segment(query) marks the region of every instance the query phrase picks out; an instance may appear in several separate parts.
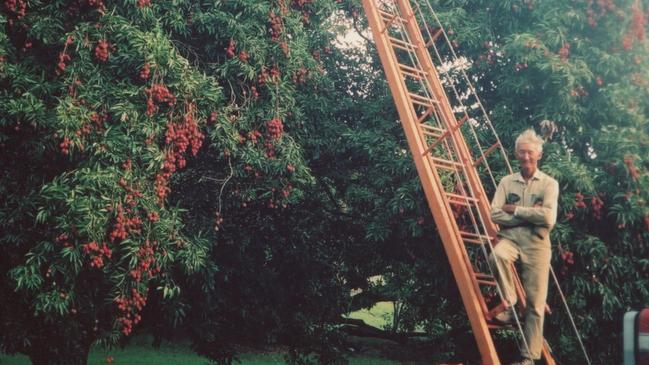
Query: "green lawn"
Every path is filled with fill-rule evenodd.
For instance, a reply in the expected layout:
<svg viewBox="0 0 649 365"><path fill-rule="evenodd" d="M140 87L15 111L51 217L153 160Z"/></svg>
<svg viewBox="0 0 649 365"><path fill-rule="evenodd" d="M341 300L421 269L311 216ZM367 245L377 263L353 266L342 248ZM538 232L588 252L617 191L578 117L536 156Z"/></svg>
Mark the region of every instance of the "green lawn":
<svg viewBox="0 0 649 365"><path fill-rule="evenodd" d="M351 313L346 317L350 318L363 320L367 324L375 327L381 329L385 328L386 325L392 323L392 319L394 308L393 302L384 301L386 302L378 302L370 309L364 309Z"/></svg>
<svg viewBox="0 0 649 365"><path fill-rule="evenodd" d="M186 345L165 343L157 350L150 346L151 339L147 336L133 338L130 345L122 349L118 348L110 350L106 350L102 348L91 349L88 365L106 365L108 357L112 357L112 364L117 365L204 365L209 363L207 359L196 354ZM393 302L379 302L372 308L351 313L348 317L363 320L369 325L381 328L392 321ZM254 353L250 352L240 355L241 364L248 365L269 365L285 363L281 353ZM398 363L375 356L356 356L350 358L350 365L392 365ZM30 365L29 359L23 355L9 356L0 354L0 365Z"/></svg>
<svg viewBox="0 0 649 365"><path fill-rule="evenodd" d="M106 358L112 357L112 364L117 365L204 365L209 363L206 359L195 354L187 346L177 345L163 345L158 351L150 346L141 344L135 344L122 349L104 350L106 349L92 349L89 359L89 365L104 365L108 363ZM241 364L248 365L261 365L284 364L282 353L245 353L240 356ZM350 364L355 365L392 365L397 363L391 361L374 357L366 357L361 356L350 358ZM0 355L0 365L30 365L29 359L23 355L12 356Z"/></svg>

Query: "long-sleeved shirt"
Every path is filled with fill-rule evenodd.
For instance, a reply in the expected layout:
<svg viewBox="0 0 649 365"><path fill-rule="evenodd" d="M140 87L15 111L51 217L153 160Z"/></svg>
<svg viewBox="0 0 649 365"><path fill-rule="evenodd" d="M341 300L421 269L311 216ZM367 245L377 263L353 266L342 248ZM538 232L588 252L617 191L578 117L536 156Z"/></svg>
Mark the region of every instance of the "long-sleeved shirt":
<svg viewBox="0 0 649 365"><path fill-rule="evenodd" d="M541 171L537 169L532 178L527 183L523 178L520 172L506 176L499 183L491 205L491 217L494 223L499 224L501 229L499 233L500 236L514 240L520 239L522 233L530 233L537 238L546 239L549 232L556 223L559 188L557 181ZM506 204L517 205L514 214L505 213L501 207Z"/></svg>

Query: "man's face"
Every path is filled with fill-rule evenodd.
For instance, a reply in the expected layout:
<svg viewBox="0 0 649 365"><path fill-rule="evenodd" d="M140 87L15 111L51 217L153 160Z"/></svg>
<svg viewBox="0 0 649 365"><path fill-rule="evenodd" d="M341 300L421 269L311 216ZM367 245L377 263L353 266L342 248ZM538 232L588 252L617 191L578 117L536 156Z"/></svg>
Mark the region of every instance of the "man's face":
<svg viewBox="0 0 649 365"><path fill-rule="evenodd" d="M519 161L521 170L533 171L536 170L538 162L542 156L542 152L538 152L538 145L531 143L520 143L517 149L515 154L518 161Z"/></svg>

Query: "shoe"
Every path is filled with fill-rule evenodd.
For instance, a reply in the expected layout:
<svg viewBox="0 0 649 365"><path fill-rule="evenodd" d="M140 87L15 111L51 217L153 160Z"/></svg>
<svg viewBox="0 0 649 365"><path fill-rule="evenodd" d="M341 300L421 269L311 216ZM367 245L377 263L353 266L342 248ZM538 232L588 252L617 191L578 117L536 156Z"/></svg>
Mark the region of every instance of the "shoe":
<svg viewBox="0 0 649 365"><path fill-rule="evenodd" d="M528 358L522 358L521 360L510 364L511 365L534 365L535 363L536 362L532 359Z"/></svg>
<svg viewBox="0 0 649 365"><path fill-rule="evenodd" d="M494 316L493 318L493 322L500 325L513 325L515 322L513 311L513 308L510 307Z"/></svg>

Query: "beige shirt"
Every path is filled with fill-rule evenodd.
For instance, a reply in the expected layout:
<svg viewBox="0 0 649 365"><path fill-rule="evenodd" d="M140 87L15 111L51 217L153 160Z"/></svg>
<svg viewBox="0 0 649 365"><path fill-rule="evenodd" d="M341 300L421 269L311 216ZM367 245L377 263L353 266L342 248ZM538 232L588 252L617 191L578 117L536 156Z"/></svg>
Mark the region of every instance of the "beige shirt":
<svg viewBox="0 0 649 365"><path fill-rule="evenodd" d="M559 186L556 180L537 169L532 178L526 183L520 172L506 176L499 183L491 205L491 219L500 226L499 236L518 241L528 237L533 240L539 239L548 240L549 232L556 223L558 202ZM501 209L504 204L513 204L517 206L514 214L508 214Z"/></svg>

